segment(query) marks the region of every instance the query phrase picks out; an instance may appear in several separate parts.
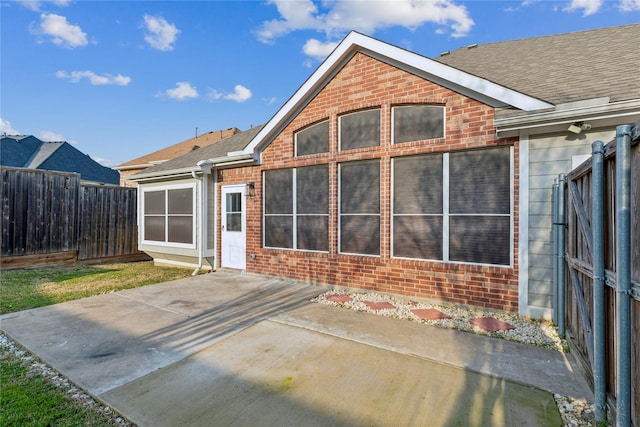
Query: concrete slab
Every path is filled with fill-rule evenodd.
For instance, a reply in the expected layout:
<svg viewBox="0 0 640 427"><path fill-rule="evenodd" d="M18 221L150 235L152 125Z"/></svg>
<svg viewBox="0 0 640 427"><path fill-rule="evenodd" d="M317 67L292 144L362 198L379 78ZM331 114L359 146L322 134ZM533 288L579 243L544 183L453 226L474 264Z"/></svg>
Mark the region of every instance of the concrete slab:
<svg viewBox="0 0 640 427"><path fill-rule="evenodd" d="M539 388L552 393L557 393L576 399L593 402L593 395L587 383L580 373L579 367L571 355L551 350L496 338L450 329L434 327L399 319L378 316L319 304L315 304L279 314L270 318L270 320L315 331L319 331L330 335L408 355L413 355L453 366Z"/></svg>
<svg viewBox="0 0 640 427"><path fill-rule="evenodd" d="M201 350L223 338L277 313L310 304L309 300L326 289L288 280L273 279L224 271L156 285L122 291L2 316L1 325L3 331L58 370L79 386L96 396L155 370L169 365Z"/></svg>
<svg viewBox="0 0 640 427"><path fill-rule="evenodd" d="M172 282L124 291L2 316L2 330L83 388L141 425L514 425L560 425L557 410L550 393L557 392L574 398L591 400L590 391L571 360L560 353L496 339L317 304L308 300L328 289L296 282L228 272L220 272Z"/></svg>
<svg viewBox="0 0 640 427"><path fill-rule="evenodd" d="M159 426L187 425L192 426L302 426L450 426L459 425L496 426L560 426L562 422L552 395L534 388L382 349L287 325L263 321L180 362L101 395L105 401L140 425Z"/></svg>

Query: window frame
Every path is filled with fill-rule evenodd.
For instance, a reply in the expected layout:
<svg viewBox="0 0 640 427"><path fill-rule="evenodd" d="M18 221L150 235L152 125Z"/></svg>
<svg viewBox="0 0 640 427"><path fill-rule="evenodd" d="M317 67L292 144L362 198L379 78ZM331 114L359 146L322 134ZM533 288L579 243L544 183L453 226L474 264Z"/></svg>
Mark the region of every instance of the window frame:
<svg viewBox="0 0 640 427"><path fill-rule="evenodd" d="M449 207L450 196L449 191L450 176L449 171L449 152L442 152L442 171L443 199L442 214L421 214L415 216L442 216L442 259L431 259L396 256L394 248L394 230L395 218L399 216L408 216L404 214L396 214L395 203L395 175L396 160L405 158L431 155L427 153L410 156L399 156L391 158L391 199L390 222L390 258L399 259L438 262L452 264L477 265L496 267L514 267L514 243L515 227L514 208L515 190L514 175L515 171L514 158L514 146L509 146L509 214L459 214L451 213ZM454 260L450 260L450 221L452 217L509 217L509 264L496 264ZM491 149L500 147L488 147L483 149ZM475 151L479 149L463 150L466 151Z"/></svg>
<svg viewBox="0 0 640 427"><path fill-rule="evenodd" d="M379 105L374 107L372 107L340 114L337 118L337 127L338 151L343 152L352 150L365 149L370 149L376 147L381 147L382 139L382 109ZM378 141L377 145L363 147L349 148L343 148L342 139L342 120L346 117L364 113L373 111L377 111L379 116L378 117Z"/></svg>
<svg viewBox="0 0 640 427"><path fill-rule="evenodd" d="M325 118L327 119L321 120L309 125L294 132L294 156L299 157L315 155L322 154L326 154L330 152L330 118ZM313 128L313 127L321 125L327 123L328 131L327 146L327 150L315 153L299 154L298 143L298 135Z"/></svg>
<svg viewBox="0 0 640 427"><path fill-rule="evenodd" d="M329 226L330 194L329 190L330 186L330 171L329 164L322 163L320 164L287 168L263 170L262 177L263 186L266 181L265 174L270 171L279 170L292 170L292 213L288 214L279 213L271 214L267 214L265 209L266 201L266 191L263 191L262 206L262 247L268 249L294 251L316 253L329 253L330 249L330 228ZM326 213L320 214L310 214L298 213L297 204L297 169L308 167L317 167L322 166L327 169L327 208ZM317 217L327 217L327 250L303 249L298 248L298 226L297 228L298 217ZM286 216L292 218L292 247L267 246L266 241L266 218L270 216L273 217L282 217Z"/></svg>
<svg viewBox="0 0 640 427"><path fill-rule="evenodd" d="M446 106L439 104L425 104L422 103L418 104L403 104L395 105L391 107L391 117L390 124L391 132L390 137L391 141L391 145L402 144L410 143L420 141L428 141L438 139L442 139L446 138L446 122L447 124ZM396 109L401 108L406 108L408 107L429 107L438 108L442 110L442 136L413 141L395 142L395 113Z"/></svg>
<svg viewBox="0 0 640 427"><path fill-rule="evenodd" d="M383 249L382 244L382 223L383 219L381 211L382 211L382 183L379 179L378 194L379 202L377 214L371 213L361 213L357 214L351 213L342 214L342 190L343 186L342 179L342 166L358 163L372 162L377 161L378 165L378 173L379 177L382 165L382 158L375 158L373 159L348 161L339 163L337 170L338 185L337 204L337 214L338 218L336 231L338 236L337 243L337 254L344 255L363 256L381 258ZM378 234L379 238L378 245L378 254L370 254L355 252L345 252L341 250L342 246L342 216L375 216L377 215L378 219Z"/></svg>
<svg viewBox="0 0 640 427"><path fill-rule="evenodd" d="M141 244L148 245L193 249L197 247L197 198L197 183L186 183L184 184L178 184L158 186L142 187L140 194L141 199L140 222ZM147 215L145 211L145 193L152 192L160 192L161 190L164 194L164 214L152 214L156 217L164 217L164 241L146 239L145 226ZM192 232L191 239L192 243L187 243L173 242L169 241L169 216L180 217L184 217L191 216ZM192 198L191 215L183 214L169 214L169 201L168 192L174 190L183 190L186 189L191 189L192 193Z"/></svg>

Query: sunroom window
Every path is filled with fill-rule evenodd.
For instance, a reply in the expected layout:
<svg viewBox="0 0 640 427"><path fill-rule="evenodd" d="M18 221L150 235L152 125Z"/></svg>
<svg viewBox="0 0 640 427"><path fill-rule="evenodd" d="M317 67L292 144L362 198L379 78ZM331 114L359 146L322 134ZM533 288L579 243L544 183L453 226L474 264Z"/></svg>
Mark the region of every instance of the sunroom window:
<svg viewBox="0 0 640 427"><path fill-rule="evenodd" d="M340 150L346 150L369 147L380 146L380 109L376 108L347 114L339 117L339 140Z"/></svg>
<svg viewBox="0 0 640 427"><path fill-rule="evenodd" d="M311 154L326 153L329 151L329 121L326 120L307 127L295 133L295 144L296 156L311 155Z"/></svg>
<svg viewBox="0 0 640 427"><path fill-rule="evenodd" d="M143 202L143 242L182 246L192 246L194 242L195 219L194 212L194 185L167 188L142 190Z"/></svg>
<svg viewBox="0 0 640 427"><path fill-rule="evenodd" d="M438 154L430 154L398 158L393 160L393 220L392 255L396 257L498 265L511 265L512 222L511 151L509 147Z"/></svg>
<svg viewBox="0 0 640 427"><path fill-rule="evenodd" d="M402 106L397 106L392 108L393 144L415 141L419 141L444 137L444 107L432 105L406 105Z"/></svg>
<svg viewBox="0 0 640 427"><path fill-rule="evenodd" d="M264 171L264 246L272 248L283 248L314 251L328 251L328 166L324 165Z"/></svg>
<svg viewBox="0 0 640 427"><path fill-rule="evenodd" d="M380 255L380 160L367 160L340 164L340 203L339 228L340 252L345 253Z"/></svg>

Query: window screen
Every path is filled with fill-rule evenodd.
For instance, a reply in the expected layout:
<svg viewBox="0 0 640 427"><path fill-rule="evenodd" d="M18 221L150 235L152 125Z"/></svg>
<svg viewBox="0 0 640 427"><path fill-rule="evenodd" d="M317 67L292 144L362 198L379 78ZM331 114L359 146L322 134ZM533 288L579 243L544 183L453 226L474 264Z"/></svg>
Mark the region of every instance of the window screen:
<svg viewBox="0 0 640 427"><path fill-rule="evenodd" d="M194 228L193 199L193 187L186 188L173 188L156 191L144 191L144 222L143 226L144 234L143 240L164 243L194 244L193 232Z"/></svg>
<svg viewBox="0 0 640 427"><path fill-rule="evenodd" d="M442 138L444 135L444 108L440 106L426 105L413 105L409 106L399 106L393 108L393 142L398 143L427 140L427 139Z"/></svg>
<svg viewBox="0 0 640 427"><path fill-rule="evenodd" d="M451 153L449 162L450 224L450 260L455 261L506 265L510 264L510 241L511 237L510 222L511 208L510 147L500 147L491 149Z"/></svg>
<svg viewBox="0 0 640 427"><path fill-rule="evenodd" d="M508 146L488 149L439 154L430 154L398 158L393 160L392 254L396 257L501 265L509 265L511 261L512 229L511 212L512 199L511 191L511 150Z"/></svg>
<svg viewBox="0 0 640 427"><path fill-rule="evenodd" d="M340 149L345 150L368 147L380 146L380 109L372 109L348 114L344 115L339 118L340 135Z"/></svg>
<svg viewBox="0 0 640 427"><path fill-rule="evenodd" d="M394 176L393 181L393 255L397 257L442 260L443 231L443 154L430 154L393 159Z"/></svg>
<svg viewBox="0 0 640 427"><path fill-rule="evenodd" d="M374 255L380 255L380 163L378 159L371 161L353 162L340 165L340 252Z"/></svg>
<svg viewBox="0 0 640 427"><path fill-rule="evenodd" d="M324 121L308 127L300 131L295 134L296 155L300 156L321 153L325 153L329 151L329 120Z"/></svg>
<svg viewBox="0 0 640 427"><path fill-rule="evenodd" d="M264 219L264 247L296 249L305 250L328 251L328 195L329 191L328 172L328 165L320 165L289 169L265 171L264 176L264 204L265 208Z"/></svg>

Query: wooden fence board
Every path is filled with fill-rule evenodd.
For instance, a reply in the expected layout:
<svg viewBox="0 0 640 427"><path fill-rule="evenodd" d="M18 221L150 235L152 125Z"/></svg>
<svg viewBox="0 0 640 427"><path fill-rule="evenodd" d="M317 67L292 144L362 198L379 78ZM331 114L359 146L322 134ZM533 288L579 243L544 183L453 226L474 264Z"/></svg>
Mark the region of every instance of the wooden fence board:
<svg viewBox="0 0 640 427"><path fill-rule="evenodd" d="M140 254L137 245L137 189L131 188L81 184L79 175L14 168L0 168L0 193L2 210L0 240L0 254L3 258L2 268L18 265L18 261L8 258L29 255L64 253L57 258L52 254L40 259L68 259L70 251L76 253L78 261L119 257ZM32 257L25 262L34 262Z"/></svg>
<svg viewBox="0 0 640 427"><path fill-rule="evenodd" d="M592 174L591 164L587 163L567 175L568 184L564 190L567 206L566 255L569 273L566 282L566 311L565 316L567 331L571 338L581 360L589 362L592 348L591 326L593 322L593 288L592 247L590 225L592 220L591 199ZM616 191L615 170L615 140L605 146L604 183L604 233L605 265L607 281L605 288L606 362L606 385L609 398L615 402L617 368L616 367L616 350L617 346L615 329L617 316L616 307L616 270L615 201ZM631 171L632 175L631 190L631 281L633 287L638 288L640 281L640 197L638 193L640 186L640 144L636 142L632 147ZM640 426L640 302L637 296L631 301L632 349L631 375L632 393L632 425Z"/></svg>

